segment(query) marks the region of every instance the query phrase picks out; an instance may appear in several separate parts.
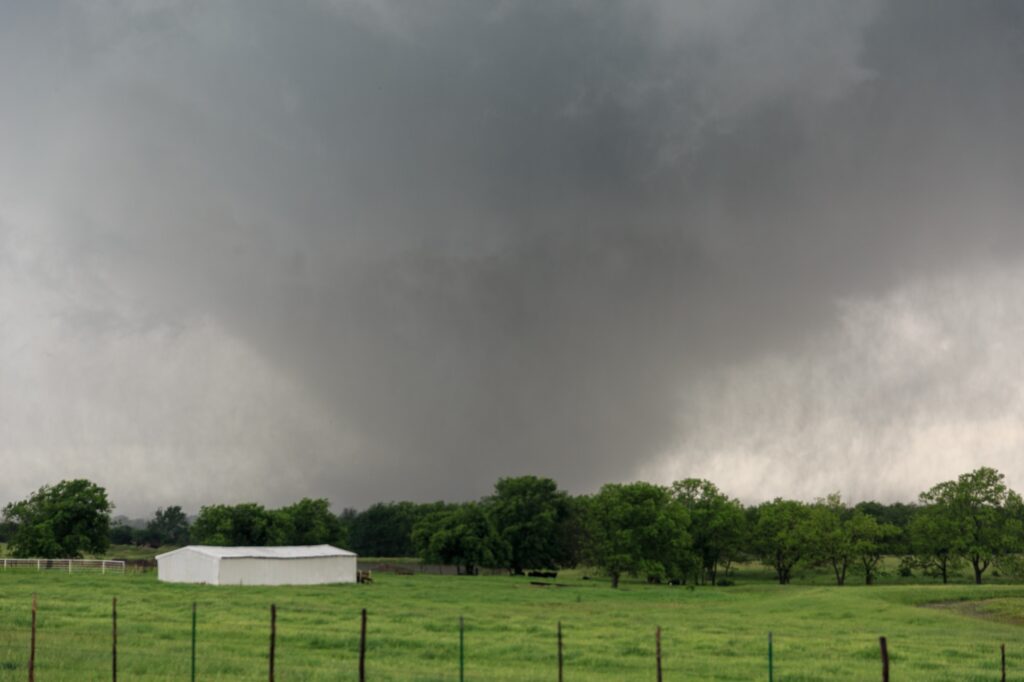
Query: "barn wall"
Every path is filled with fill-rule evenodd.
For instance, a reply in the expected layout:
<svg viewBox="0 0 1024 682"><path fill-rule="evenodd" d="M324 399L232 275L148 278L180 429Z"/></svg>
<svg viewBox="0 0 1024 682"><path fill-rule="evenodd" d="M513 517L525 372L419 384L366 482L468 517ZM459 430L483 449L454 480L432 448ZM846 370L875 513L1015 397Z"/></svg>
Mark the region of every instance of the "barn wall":
<svg viewBox="0 0 1024 682"><path fill-rule="evenodd" d="M329 557L295 558L287 559L247 558L221 558L219 584L274 585L293 585L356 582L356 556L333 556Z"/></svg>
<svg viewBox="0 0 1024 682"><path fill-rule="evenodd" d="M186 549L184 549L169 556L158 558L158 580L165 582L217 584L217 559L213 557Z"/></svg>

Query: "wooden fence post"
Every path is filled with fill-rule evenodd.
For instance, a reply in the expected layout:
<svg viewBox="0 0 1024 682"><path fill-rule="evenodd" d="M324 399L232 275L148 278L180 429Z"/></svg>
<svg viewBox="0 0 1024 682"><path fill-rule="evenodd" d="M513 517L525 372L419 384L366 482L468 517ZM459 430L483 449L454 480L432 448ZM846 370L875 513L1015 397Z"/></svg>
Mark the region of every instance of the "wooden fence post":
<svg viewBox="0 0 1024 682"><path fill-rule="evenodd" d="M365 664L366 642L367 611L364 607L361 612L361 626L360 645L359 668L359 682L365 682Z"/></svg>
<svg viewBox="0 0 1024 682"><path fill-rule="evenodd" d="M882 676L883 682L889 682L889 658L887 648L887 642L885 636L879 638L880 644L882 664Z"/></svg>
<svg viewBox="0 0 1024 682"><path fill-rule="evenodd" d="M773 682L773 636L770 631L768 634L768 676L769 682Z"/></svg>
<svg viewBox="0 0 1024 682"><path fill-rule="evenodd" d="M1006 682L1006 660L1005 643L1000 645L1001 655L1001 682Z"/></svg>
<svg viewBox="0 0 1024 682"><path fill-rule="evenodd" d="M35 682L34 672L36 648L37 607L37 598L35 593L33 593L32 601L31 622L31 634L30 653L28 667L28 678L29 682Z"/></svg>
<svg viewBox="0 0 1024 682"><path fill-rule="evenodd" d="M192 602L192 619L191 642L191 682L195 682L196 674L196 633L197 613L196 602Z"/></svg>
<svg viewBox="0 0 1024 682"><path fill-rule="evenodd" d="M558 682L563 682L563 649L562 626L561 621L558 620L557 633L558 670Z"/></svg>
<svg viewBox="0 0 1024 682"><path fill-rule="evenodd" d="M117 598L114 596L112 603L112 678L113 682L117 682Z"/></svg>
<svg viewBox="0 0 1024 682"><path fill-rule="evenodd" d="M276 633L276 604L271 604L271 630L270 639L269 662L269 682L274 682L275 676Z"/></svg>
<svg viewBox="0 0 1024 682"><path fill-rule="evenodd" d="M661 629L659 625L656 630L656 651L657 673L657 682L663 682L662 672L661 638Z"/></svg>
<svg viewBox="0 0 1024 682"><path fill-rule="evenodd" d="M459 624L459 678L460 682L464 682L464 618L460 615Z"/></svg>

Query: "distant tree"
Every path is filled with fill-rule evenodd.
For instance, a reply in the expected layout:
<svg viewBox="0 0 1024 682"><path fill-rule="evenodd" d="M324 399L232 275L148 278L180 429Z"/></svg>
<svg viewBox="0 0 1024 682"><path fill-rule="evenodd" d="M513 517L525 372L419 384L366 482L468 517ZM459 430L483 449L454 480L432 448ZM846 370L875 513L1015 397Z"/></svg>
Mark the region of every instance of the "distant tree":
<svg viewBox="0 0 1024 682"><path fill-rule="evenodd" d="M351 547L351 535L353 523L358 513L355 508L347 507L337 516L339 530L338 531L338 540L339 546L347 548Z"/></svg>
<svg viewBox="0 0 1024 682"><path fill-rule="evenodd" d="M0 521L0 543L5 543L10 541L14 536L17 530L17 524L12 521L2 520L4 521Z"/></svg>
<svg viewBox="0 0 1024 682"><path fill-rule="evenodd" d="M411 532L416 522L428 514L443 507L443 503L421 504L410 502L375 503L354 517L349 528L349 548L362 556L391 557L416 556L416 551L411 540Z"/></svg>
<svg viewBox="0 0 1024 682"><path fill-rule="evenodd" d="M880 523L872 516L860 511L854 511L847 524L850 529L853 552L859 562L865 578L865 584L869 585L874 584L878 574L878 570L886 545L887 539L899 533L899 528L893 524L885 523Z"/></svg>
<svg viewBox="0 0 1024 682"><path fill-rule="evenodd" d="M460 572L470 575L477 573L478 567L493 567L503 565L508 561L508 544L502 539L485 507L481 503L469 502L433 512L417 522L411 537L423 561L458 566Z"/></svg>
<svg viewBox="0 0 1024 682"><path fill-rule="evenodd" d="M43 486L26 500L9 504L4 509L4 518L18 526L10 542L13 555L21 557L62 558L78 558L85 552L101 554L109 547L110 514L113 507L103 488L85 479L64 480L54 486Z"/></svg>
<svg viewBox="0 0 1024 682"><path fill-rule="evenodd" d="M416 521L410 534L410 541L414 551L413 555L428 563L438 563L446 565L459 565L453 562L451 553L442 551L438 545L431 547L431 542L433 535L452 522L452 514L461 507L462 503L440 503L435 510L423 516Z"/></svg>
<svg viewBox="0 0 1024 682"><path fill-rule="evenodd" d="M289 519L283 514L266 510L262 505L251 503L244 503L235 505L212 505L202 507L196 520L191 529L191 536L193 541L200 544L230 546L270 546L286 544L290 536Z"/></svg>
<svg viewBox="0 0 1024 682"><path fill-rule="evenodd" d="M186 515L180 506L171 506L164 509L159 507L153 517L147 524L144 534L147 543L154 546L175 545L179 546L187 544L189 539L189 523Z"/></svg>
<svg viewBox="0 0 1024 682"><path fill-rule="evenodd" d="M918 508L916 504L910 504L899 502L888 504L872 501L863 501L858 503L853 507L853 511L859 511L873 517L880 524L889 524L897 529L893 535L886 538L883 550L886 555L903 555L912 553L912 541L910 531L910 524Z"/></svg>
<svg viewBox="0 0 1024 682"><path fill-rule="evenodd" d="M688 531L691 538L694 552L699 560L698 573L700 581L708 580L714 586L717 582L718 572L721 565L727 565L740 554L746 539L746 519L742 505L738 500L730 499L710 481L691 478L673 483L672 492L674 499L687 509L689 517Z"/></svg>
<svg viewBox="0 0 1024 682"><path fill-rule="evenodd" d="M568 512L566 518L559 526L557 530L557 536L559 563L559 567L577 567L583 560L583 551L585 535L585 520L586 498L570 496L567 501Z"/></svg>
<svg viewBox="0 0 1024 682"><path fill-rule="evenodd" d="M935 504L926 504L918 509L910 523L909 530L914 561L928 575L941 578L943 584L948 583L950 576L963 568L965 550L964 539L960 531L960 524L951 512L950 508Z"/></svg>
<svg viewBox="0 0 1024 682"><path fill-rule="evenodd" d="M808 532L809 511L806 505L796 501L778 498L757 507L756 516L757 520L753 532L755 549L762 562L774 569L780 584L787 584L791 581L793 567L807 554L808 546L807 536Z"/></svg>
<svg viewBox="0 0 1024 682"><path fill-rule="evenodd" d="M306 545L327 544L338 542L341 528L339 519L329 511L330 504L328 500L303 498L301 501L277 511L278 514L283 514L288 520L287 526L291 535L287 540L288 544L297 545Z"/></svg>
<svg viewBox="0 0 1024 682"><path fill-rule="evenodd" d="M984 573L992 563L1019 551L1021 544L1022 525L1021 521L1023 504L1020 496L1004 484L1004 475L989 467L982 467L969 473L963 474L955 481L942 482L920 495L923 505L935 505L935 513L945 517L945 522L954 524L960 537L958 552L971 564L976 584L980 584Z"/></svg>
<svg viewBox="0 0 1024 682"><path fill-rule="evenodd" d="M561 545L561 527L568 521L570 508L568 494L557 489L557 484L552 479L533 476L523 476L511 478L502 478L496 483L494 495L486 500L484 509L491 517L499 535L508 548L509 571L520 575L526 568L556 568L566 561L566 553Z"/></svg>
<svg viewBox="0 0 1024 682"><path fill-rule="evenodd" d="M132 545L137 543L138 539L138 531L130 526L122 522L116 522L110 527L109 536L110 543L114 545Z"/></svg>
<svg viewBox="0 0 1024 682"><path fill-rule="evenodd" d="M617 587L623 574L659 579L684 577L693 563L690 538L687 531L689 517L683 505L673 499L667 488L642 482L628 484L608 484L586 502L584 556L591 564L607 573L611 578L612 588Z"/></svg>
<svg viewBox="0 0 1024 682"><path fill-rule="evenodd" d="M834 493L818 501L808 509L805 536L807 544L807 559L814 565L826 565L832 568L837 585L844 585L849 566L857 558L853 529L850 519L850 510L842 501L838 493Z"/></svg>

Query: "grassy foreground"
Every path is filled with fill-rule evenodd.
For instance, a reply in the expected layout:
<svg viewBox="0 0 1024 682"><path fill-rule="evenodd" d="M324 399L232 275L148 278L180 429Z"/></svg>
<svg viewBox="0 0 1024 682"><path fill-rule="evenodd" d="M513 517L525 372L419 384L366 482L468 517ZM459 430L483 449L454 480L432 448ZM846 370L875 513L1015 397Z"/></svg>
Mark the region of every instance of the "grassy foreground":
<svg viewBox="0 0 1024 682"><path fill-rule="evenodd" d="M654 626L661 625L665 680L767 680L767 632L775 633L775 680L880 680L878 635L888 636L894 680L998 680L1000 642L1006 642L1010 680L1024 678L1024 586L918 585L876 587L754 584L722 588L688 588L629 584L612 591L605 582L559 577L560 588L532 586L527 578L378 575L375 584L273 588L158 584L153 573L110 576L10 571L0 575L0 680L26 680L32 593L39 597L37 679L45 682L110 679L111 597L118 596L119 674L126 680L188 680L190 668L191 602L198 602L198 679L266 680L270 602L278 604L277 674L279 680L357 680L360 608L369 611L367 677L372 680L458 680L458 616L465 616L466 680L556 680L556 625L563 621L566 680L654 680Z"/></svg>

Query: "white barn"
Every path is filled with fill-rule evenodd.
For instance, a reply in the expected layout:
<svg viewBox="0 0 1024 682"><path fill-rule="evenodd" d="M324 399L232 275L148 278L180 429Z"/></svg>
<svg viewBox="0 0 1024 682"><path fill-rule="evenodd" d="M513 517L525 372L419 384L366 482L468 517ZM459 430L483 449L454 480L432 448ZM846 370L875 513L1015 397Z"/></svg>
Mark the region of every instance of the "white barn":
<svg viewBox="0 0 1024 682"><path fill-rule="evenodd" d="M158 567L158 580L166 582L189 583L203 583L217 585L297 585L339 583L355 583L357 575L357 554L328 545L262 547L231 547L191 545L156 556Z"/></svg>

